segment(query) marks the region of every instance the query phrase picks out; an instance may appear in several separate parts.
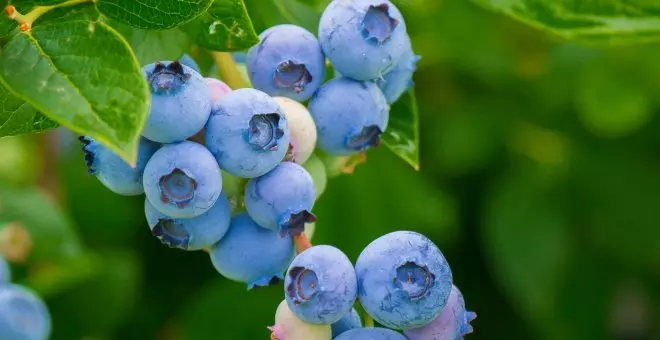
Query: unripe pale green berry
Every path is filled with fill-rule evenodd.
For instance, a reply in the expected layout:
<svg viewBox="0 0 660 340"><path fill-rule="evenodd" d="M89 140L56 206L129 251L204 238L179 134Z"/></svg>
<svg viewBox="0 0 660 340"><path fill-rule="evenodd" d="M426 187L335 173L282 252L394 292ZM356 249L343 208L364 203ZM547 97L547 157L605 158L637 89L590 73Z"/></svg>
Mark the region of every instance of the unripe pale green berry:
<svg viewBox="0 0 660 340"><path fill-rule="evenodd" d="M276 324L268 329L272 330L271 339L274 340L308 340L312 339L317 340L332 340L332 333L330 325L315 325L306 323L296 317L289 308L285 299L278 306L275 317Z"/></svg>
<svg viewBox="0 0 660 340"><path fill-rule="evenodd" d="M290 151L293 157L292 161L303 165L309 158L316 147L317 137L317 132L315 124L309 112L305 106L291 99L284 97L273 97L285 115L287 119L291 136L290 141L291 147Z"/></svg>
<svg viewBox="0 0 660 340"><path fill-rule="evenodd" d="M325 166L323 162L319 157L314 154L312 154L309 158L303 165L303 166L308 172L311 176L313 180L315 188L316 195L317 199L325 191L327 184L328 177Z"/></svg>

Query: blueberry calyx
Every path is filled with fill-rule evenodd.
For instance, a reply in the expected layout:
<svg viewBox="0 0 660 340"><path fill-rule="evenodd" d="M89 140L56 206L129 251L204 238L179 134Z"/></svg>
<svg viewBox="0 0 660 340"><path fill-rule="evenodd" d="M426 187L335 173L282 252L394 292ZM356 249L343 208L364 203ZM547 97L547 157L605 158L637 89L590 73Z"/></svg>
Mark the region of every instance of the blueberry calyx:
<svg viewBox="0 0 660 340"><path fill-rule="evenodd" d="M279 127L281 116L277 113L269 113L265 114L256 114L249 120L249 127L246 136L247 141L255 150L262 151L276 151L278 148L277 141L284 136L284 131Z"/></svg>
<svg viewBox="0 0 660 340"><path fill-rule="evenodd" d="M286 236L287 233L292 236L296 236L302 234L304 231L305 223L311 223L317 220L316 216L307 210L303 210L298 212L288 214L279 224L280 228L280 236L282 237Z"/></svg>
<svg viewBox="0 0 660 340"><path fill-rule="evenodd" d="M84 153L85 162L87 169L87 173L91 175L96 173L96 168L94 162L95 162L95 158L94 154L91 149L93 141L89 138L84 136L79 136L79 141L83 143L82 149Z"/></svg>
<svg viewBox="0 0 660 340"><path fill-rule="evenodd" d="M318 277L314 271L303 267L293 267L289 270L288 274L292 279L290 284L286 288L286 293L296 305L303 303L312 299L318 291L319 285Z"/></svg>
<svg viewBox="0 0 660 340"><path fill-rule="evenodd" d="M370 147L374 147L379 146L381 141L380 138L383 132L377 125L371 125L361 129L359 132L352 135L348 138L347 143L348 148L355 149L353 150L361 151Z"/></svg>
<svg viewBox="0 0 660 340"><path fill-rule="evenodd" d="M285 336L285 332L282 326L275 324L277 325L267 327L271 332L270 340L286 340Z"/></svg>
<svg viewBox="0 0 660 340"><path fill-rule="evenodd" d="M296 63L290 60L288 60L279 64L276 69L273 79L275 84L279 87L292 89L298 94L304 91L305 86L312 81L312 77L307 67L303 64Z"/></svg>
<svg viewBox="0 0 660 340"><path fill-rule="evenodd" d="M425 296L428 292L433 283L435 277L428 269L425 265L420 266L414 262L408 261L396 269L396 275L394 278L394 285L406 293L410 299L415 300Z"/></svg>
<svg viewBox="0 0 660 340"><path fill-rule="evenodd" d="M160 62L155 64L153 72L147 72L147 80L153 93L159 94L172 93L182 88L187 81L191 77L191 73L185 73L182 65L179 61L175 61L166 66Z"/></svg>
<svg viewBox="0 0 660 340"><path fill-rule="evenodd" d="M161 242L163 244L171 248L176 248L186 250L188 249L189 239L190 237L187 231L182 225L171 219L159 219L156 225L152 230L152 235L158 238Z"/></svg>
<svg viewBox="0 0 660 340"><path fill-rule="evenodd" d="M396 18L391 17L389 14L389 7L387 3L383 3L376 6L370 5L364 16L362 23L362 29L361 34L365 40L373 42L377 44L381 44L387 41L391 36L392 31L398 26L399 22Z"/></svg>
<svg viewBox="0 0 660 340"><path fill-rule="evenodd" d="M177 207L182 208L186 206L193 198L198 185L196 181L182 170L177 168L175 168L172 172L161 177L159 181L159 185L161 193L161 201L164 203L173 203L177 205Z"/></svg>
<svg viewBox="0 0 660 340"><path fill-rule="evenodd" d="M476 319L477 315L475 312L469 311L465 311L464 316L465 316L465 320L464 321L461 325L461 330L460 328L461 335L465 335L470 334L473 332L473 328L470 323L472 321Z"/></svg>

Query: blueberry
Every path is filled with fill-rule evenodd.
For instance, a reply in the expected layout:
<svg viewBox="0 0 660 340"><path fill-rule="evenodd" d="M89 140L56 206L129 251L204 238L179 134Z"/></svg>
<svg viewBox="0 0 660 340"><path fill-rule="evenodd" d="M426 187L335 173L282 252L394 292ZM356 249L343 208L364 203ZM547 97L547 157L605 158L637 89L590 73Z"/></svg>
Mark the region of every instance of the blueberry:
<svg viewBox="0 0 660 340"><path fill-rule="evenodd" d="M326 188L328 179L326 168L323 162L319 157L314 154L312 154L310 158L302 165L308 172L311 176L313 180L317 199L322 195Z"/></svg>
<svg viewBox="0 0 660 340"><path fill-rule="evenodd" d="M211 260L217 271L231 280L248 283L248 289L258 286L267 286L283 279L283 273L293 258L294 254L294 246L290 237L280 237L278 233L258 226L245 212L233 217L228 231L225 235L210 251Z"/></svg>
<svg viewBox="0 0 660 340"><path fill-rule="evenodd" d="M389 329L374 327L368 328L359 328L350 330L343 333L333 340L407 340L404 336L399 333Z"/></svg>
<svg viewBox="0 0 660 340"><path fill-rule="evenodd" d="M196 61L189 55L188 54L184 54L179 60L179 62L183 65L187 66L192 69L199 73L201 73L200 69Z"/></svg>
<svg viewBox="0 0 660 340"><path fill-rule="evenodd" d="M372 82L360 82L345 78L335 78L326 83L312 98L308 106L318 130L318 145L321 150L332 155L348 155L362 151L370 147L380 145L380 136L387 126L389 115L389 107L384 96L376 84Z"/></svg>
<svg viewBox="0 0 660 340"><path fill-rule="evenodd" d="M154 207L163 214L172 218L192 218L205 213L212 207L220 195L222 187L220 170L212 154L201 145L193 142L185 141L179 143L171 144L164 146L155 153L146 165L143 183L147 198Z"/></svg>
<svg viewBox="0 0 660 340"><path fill-rule="evenodd" d="M151 93L151 102L148 116L143 132L143 136L156 142L167 143L182 141L194 135L203 128L209 117L211 110L211 97L209 89L200 74L187 66L175 61L176 62L159 62L143 67L143 73L148 82Z"/></svg>
<svg viewBox="0 0 660 340"><path fill-rule="evenodd" d="M318 89L324 80L325 66L325 57L317 39L313 34L301 27L293 25L286 24L272 27L260 34L260 42L249 50L246 62L249 76L254 87L273 96L283 96L291 98L297 101L306 101Z"/></svg>
<svg viewBox="0 0 660 340"><path fill-rule="evenodd" d="M105 187L118 194L129 196L142 194L144 192L143 183L143 174L146 164L152 156L158 149L160 145L144 138L140 139L138 150L138 158L135 167L132 167L113 152L102 145L90 137L82 136L78 138L84 145L82 149L85 154L85 161L88 169L88 173L95 175Z"/></svg>
<svg viewBox="0 0 660 340"><path fill-rule="evenodd" d="M11 272L8 264L4 258L0 256L0 285L2 285L10 282L11 280Z"/></svg>
<svg viewBox="0 0 660 340"><path fill-rule="evenodd" d="M338 321L331 325L332 333L333 338L335 338L341 334L352 329L361 328L362 326L360 317L354 307L352 310Z"/></svg>
<svg viewBox="0 0 660 340"><path fill-rule="evenodd" d="M193 251L207 248L218 242L225 234L229 227L231 216L231 211L229 203L224 194L220 194L214 205L208 211L201 215L190 219L173 219L161 213L147 200L145 200L145 214L149 225L153 235L160 239L162 243L172 248L176 248Z"/></svg>
<svg viewBox="0 0 660 340"><path fill-rule="evenodd" d="M335 69L345 76L358 80L367 80L379 78L396 65L403 55L407 36L405 24L402 16L398 9L388 0L342 0L331 2L325 10L320 20L319 29L319 40L323 50Z"/></svg>
<svg viewBox="0 0 660 340"><path fill-rule="evenodd" d="M205 78L205 81L210 92L212 104L215 105L220 98L224 97L228 93L232 92L232 89L225 83L217 79L213 78Z"/></svg>
<svg viewBox="0 0 660 340"><path fill-rule="evenodd" d="M286 301L282 301L279 305L276 311L275 320L276 324L274 326L268 327L271 331L271 340L330 340L332 337L331 329L329 325L317 325L306 323L301 320L292 313L287 304Z"/></svg>
<svg viewBox="0 0 660 340"><path fill-rule="evenodd" d="M289 147L288 160L295 162L299 164L304 164L309 158L316 147L317 137L317 133L316 126L307 108L303 105L291 99L284 97L274 97L274 99L279 105L286 117L290 132L290 143Z"/></svg>
<svg viewBox="0 0 660 340"><path fill-rule="evenodd" d="M420 56L416 55L413 51L409 39L407 39L406 47L403 55L401 59L391 71L384 75L383 79L377 80L377 83L385 96L389 105L395 102L400 98L403 93L413 86L412 76L416 69L416 63L420 60Z"/></svg>
<svg viewBox="0 0 660 340"><path fill-rule="evenodd" d="M384 326L395 329L408 329L422 326L431 322L444 308L449 297L452 285L452 276L450 268L442 253L429 239L418 233L407 231L397 231L380 237L367 246L360 255L356 263L359 291L358 299L366 311L377 321Z"/></svg>
<svg viewBox="0 0 660 340"><path fill-rule="evenodd" d="M252 179L248 182L245 191L245 203L246 209L250 216L258 225L271 230L280 231L281 235L288 233L292 235L300 234L304 229L304 223L317 220L311 212L315 197L314 184L312 178L302 166L291 162L283 162L270 172L263 176Z"/></svg>
<svg viewBox="0 0 660 340"><path fill-rule="evenodd" d="M422 327L405 330L404 333L410 340L450 340L463 339L463 336L472 332L472 328L469 322L476 318L476 314L465 310L465 304L463 296L457 287L453 286L446 306L444 308L438 317L437 317L430 323Z"/></svg>
<svg viewBox="0 0 660 340"><path fill-rule="evenodd" d="M47 308L43 301L29 289L14 284L0 285L0 339L15 340L44 340L48 338L51 330L51 319Z"/></svg>
<svg viewBox="0 0 660 340"><path fill-rule="evenodd" d="M276 102L268 95L260 91L246 88L233 91L225 96L214 105L212 114L206 128L206 145L216 158L222 169L238 177L249 178L261 176L274 168L284 158L290 141L287 121Z"/></svg>
<svg viewBox="0 0 660 340"><path fill-rule="evenodd" d="M357 281L354 269L352 264L345 254L335 247L324 245L318 245L310 248L297 255L289 267L285 279L285 290L286 300L293 313L303 321L314 324L330 324L338 321L344 316L349 313L355 301L357 294Z"/></svg>

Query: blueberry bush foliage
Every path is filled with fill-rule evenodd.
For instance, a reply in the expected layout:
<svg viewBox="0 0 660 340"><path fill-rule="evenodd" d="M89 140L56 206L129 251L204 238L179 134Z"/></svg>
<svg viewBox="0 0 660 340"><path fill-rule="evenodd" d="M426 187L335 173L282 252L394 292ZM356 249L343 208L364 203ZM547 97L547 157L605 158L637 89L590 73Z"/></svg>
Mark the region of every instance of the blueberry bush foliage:
<svg viewBox="0 0 660 340"><path fill-rule="evenodd" d="M456 281L480 315L478 330L471 339L599 339L608 338L645 339L659 337L660 276L656 273L660 260L660 179L660 121L654 116L660 107L660 4L651 0L394 0L405 14L416 52L422 56L413 89L393 106L384 145L350 176L335 177L318 206L318 241L338 245L354 260L361 249L376 236L397 229L414 229L431 236L454 265ZM203 254L171 252L149 238L140 200L116 197L85 175L78 144L71 142L71 133L91 135L128 161L133 161L149 104L148 90L139 67L157 60L174 60L189 52L208 75L216 76L237 87L245 84L229 52L244 51L258 41L257 33L278 23L295 23L315 32L325 0L4 0L0 4L5 13L0 16L0 138L0 177L0 250L12 264L17 280L44 295L53 315L53 338L203 339L264 338L282 293L279 287L245 295L243 287L219 278ZM406 161L400 163L387 149Z"/></svg>

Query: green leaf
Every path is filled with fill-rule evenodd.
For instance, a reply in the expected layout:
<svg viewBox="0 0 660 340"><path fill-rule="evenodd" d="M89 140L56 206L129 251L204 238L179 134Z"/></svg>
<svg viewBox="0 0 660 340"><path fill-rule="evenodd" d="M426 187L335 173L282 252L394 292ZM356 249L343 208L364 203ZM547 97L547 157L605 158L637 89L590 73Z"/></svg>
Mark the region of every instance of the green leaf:
<svg viewBox="0 0 660 340"><path fill-rule="evenodd" d="M128 162L133 163L136 158L138 140L148 112L149 92L138 63L128 45L118 33L104 23L85 20L47 22L36 26L29 32L15 35L5 46L0 57L0 80L10 91L30 104L45 115L77 133L94 137Z"/></svg>
<svg viewBox="0 0 660 340"><path fill-rule="evenodd" d="M660 4L656 2L647 0L574 0L560 1L538 0L472 0L476 3L488 9L505 14L528 25L544 30L564 38L590 43L629 43L653 41L660 40Z"/></svg>
<svg viewBox="0 0 660 340"><path fill-rule="evenodd" d="M0 137L9 136L32 132L38 132L57 127L58 124L39 113L31 106L24 101L12 95L2 86L0 86Z"/></svg>
<svg viewBox="0 0 660 340"><path fill-rule="evenodd" d="M213 0L142 0L138 1L134 0L97 0L96 5L99 11L106 16L121 22L137 28L161 30L171 29L191 21L208 9Z"/></svg>
<svg viewBox="0 0 660 340"><path fill-rule="evenodd" d="M52 5L66 2L69 0L10 0L11 4L16 6L23 5L30 5L41 6ZM24 14L26 13L21 13Z"/></svg>
<svg viewBox="0 0 660 340"><path fill-rule="evenodd" d="M191 48L193 41L185 32L178 28L162 31L147 30L134 28L117 22L112 22L111 25L121 33L131 46L140 64L145 65L158 61L169 60L177 60L187 51Z"/></svg>
<svg viewBox="0 0 660 340"><path fill-rule="evenodd" d="M216 0L212 4L207 13L203 15L199 22L194 24L199 25L197 39L197 44L209 50L222 51L229 51L244 50L256 44L259 40L245 6L242 0Z"/></svg>
<svg viewBox="0 0 660 340"><path fill-rule="evenodd" d="M30 253L27 259L29 263L50 263L76 257L81 253L82 247L80 240L73 228L72 224L62 211L41 192L35 188L15 188L2 185L0 189L0 234L6 231L8 227L26 231L32 244Z"/></svg>
<svg viewBox="0 0 660 340"><path fill-rule="evenodd" d="M383 144L416 169L419 170L419 114L414 90L410 89L395 103L391 107L388 126L382 137Z"/></svg>

